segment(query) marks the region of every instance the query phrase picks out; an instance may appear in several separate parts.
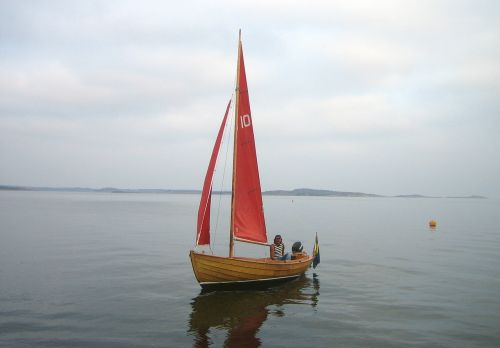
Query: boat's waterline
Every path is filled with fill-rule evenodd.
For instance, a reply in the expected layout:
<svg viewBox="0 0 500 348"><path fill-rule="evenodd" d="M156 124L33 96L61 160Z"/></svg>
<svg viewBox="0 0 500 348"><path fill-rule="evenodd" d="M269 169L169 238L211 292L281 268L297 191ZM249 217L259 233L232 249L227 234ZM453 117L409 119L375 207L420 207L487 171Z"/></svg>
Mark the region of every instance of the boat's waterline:
<svg viewBox="0 0 500 348"><path fill-rule="evenodd" d="M271 278L267 278L252 280L231 281L221 282L201 282L200 285L205 286L214 285L218 285L239 284L246 284L262 282L270 282L284 280L282 281L291 280L296 278L301 275L292 275L294 276L279 277Z"/></svg>

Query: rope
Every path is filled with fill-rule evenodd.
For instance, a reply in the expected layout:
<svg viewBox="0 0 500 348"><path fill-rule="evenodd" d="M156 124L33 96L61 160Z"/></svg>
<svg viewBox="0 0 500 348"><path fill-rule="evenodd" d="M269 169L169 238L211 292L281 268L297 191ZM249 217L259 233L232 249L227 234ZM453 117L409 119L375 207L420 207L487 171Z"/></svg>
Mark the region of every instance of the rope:
<svg viewBox="0 0 500 348"><path fill-rule="evenodd" d="M229 124L229 128L226 134L226 141L227 143L222 177L219 192L219 198L215 225L214 230L213 244L215 245L219 220L221 203L223 186L224 184L225 177L227 165L227 161L231 140L230 142L230 137L232 130L232 124L234 123L229 120L226 124L226 129L228 126L228 122ZM231 103L231 107L229 111L229 116L234 108L233 103ZM213 255L213 253L211 247L209 248ZM234 92L233 95L232 100L234 100Z"/></svg>

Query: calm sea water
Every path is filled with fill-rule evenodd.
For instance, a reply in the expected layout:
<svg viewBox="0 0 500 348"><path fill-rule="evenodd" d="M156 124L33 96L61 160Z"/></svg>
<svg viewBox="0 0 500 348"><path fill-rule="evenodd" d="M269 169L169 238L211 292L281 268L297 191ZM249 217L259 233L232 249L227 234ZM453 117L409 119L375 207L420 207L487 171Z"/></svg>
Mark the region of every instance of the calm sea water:
<svg viewBox="0 0 500 348"><path fill-rule="evenodd" d="M12 192L2 191L0 195L0 347L7 347L273 347L500 347L500 202L496 200L448 199L264 197L269 235L281 232L288 247L297 239L311 251L316 231L320 239L321 265L296 281L266 290L202 293L192 273L187 251L193 246L198 195L182 195ZM226 218L220 217L215 252L226 253ZM438 227L433 231L427 226L430 219L437 219Z"/></svg>

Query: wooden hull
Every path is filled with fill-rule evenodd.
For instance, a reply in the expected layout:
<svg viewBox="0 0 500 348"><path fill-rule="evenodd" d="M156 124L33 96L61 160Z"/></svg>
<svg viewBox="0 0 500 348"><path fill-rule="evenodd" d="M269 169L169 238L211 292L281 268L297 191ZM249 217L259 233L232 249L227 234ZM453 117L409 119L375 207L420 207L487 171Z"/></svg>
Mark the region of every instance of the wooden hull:
<svg viewBox="0 0 500 348"><path fill-rule="evenodd" d="M265 258L222 257L190 251L190 257L195 277L203 288L230 287L270 285L272 283L284 281L296 278L305 272L312 262L313 257L306 255L296 260L278 261Z"/></svg>

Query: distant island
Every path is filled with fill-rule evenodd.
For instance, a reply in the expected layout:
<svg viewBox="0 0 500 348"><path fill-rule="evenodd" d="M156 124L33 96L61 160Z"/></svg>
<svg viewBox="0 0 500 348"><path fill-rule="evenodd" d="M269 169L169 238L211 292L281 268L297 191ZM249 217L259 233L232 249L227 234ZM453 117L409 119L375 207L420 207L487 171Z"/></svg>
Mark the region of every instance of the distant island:
<svg viewBox="0 0 500 348"><path fill-rule="evenodd" d="M385 197L400 198L449 198L472 199L486 199L487 197L478 195L460 196L428 196L416 194L388 196L368 193L339 191L318 189L302 188L290 190L274 190L264 191L262 195L271 196L301 196L324 197L366 197L381 198ZM108 187L96 189L94 188L70 187L62 187L58 188L52 187L36 187L26 186L0 185L0 190L19 191L40 191L63 192L84 192L107 193L146 193L169 194L200 194L201 190L165 189L127 189ZM231 194L227 191L223 191L222 194ZM215 191L213 193L220 193Z"/></svg>
<svg viewBox="0 0 500 348"><path fill-rule="evenodd" d="M0 185L0 190L30 191L40 191L63 192L85 192L108 193L156 193L179 194L198 194L202 191L198 190L182 190L160 189L125 189L109 187L101 188L97 189L93 188L71 187L62 187L58 188L52 187L42 187L20 186Z"/></svg>
<svg viewBox="0 0 500 348"><path fill-rule="evenodd" d="M349 192L326 190L316 189L302 188L291 190L280 190L264 191L263 193L264 195L283 196L313 196L336 197L383 197L385 196L374 194L355 192Z"/></svg>

